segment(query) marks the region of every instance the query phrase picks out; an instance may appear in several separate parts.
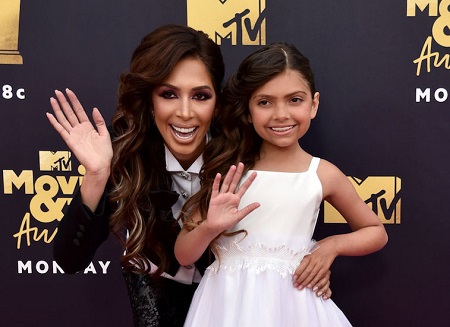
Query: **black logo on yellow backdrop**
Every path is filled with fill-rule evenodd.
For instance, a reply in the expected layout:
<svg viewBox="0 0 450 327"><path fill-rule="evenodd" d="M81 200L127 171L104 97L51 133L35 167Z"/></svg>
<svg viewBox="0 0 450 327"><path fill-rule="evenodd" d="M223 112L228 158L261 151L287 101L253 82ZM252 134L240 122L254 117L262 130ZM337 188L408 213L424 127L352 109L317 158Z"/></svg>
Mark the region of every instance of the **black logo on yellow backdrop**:
<svg viewBox="0 0 450 327"><path fill-rule="evenodd" d="M245 1L239 0L187 0L187 21L189 26L196 29L201 30L208 34L217 44L242 45L266 45L266 39L265 6L265 0L249 0Z"/></svg>
<svg viewBox="0 0 450 327"><path fill-rule="evenodd" d="M72 175L72 170L71 153L68 151L39 151L40 172L46 172L61 173L56 175L44 174L37 177L32 170L24 170L17 174L14 170L3 170L3 190L4 194L13 194L19 192L25 195L30 195L29 210L24 215L17 232L13 236L17 241L17 249L20 249L25 243L28 247L33 242L40 242L51 243L57 232L57 227L55 227L55 223L63 218L63 210L71 201L75 190L81 183L85 170L83 166L78 166L78 175Z"/></svg>
<svg viewBox="0 0 450 327"><path fill-rule="evenodd" d="M18 50L20 8L20 0L0 0L0 64L22 64L23 60Z"/></svg>
<svg viewBox="0 0 450 327"><path fill-rule="evenodd" d="M417 9L423 12L428 11L428 16L433 17L437 17L432 27L431 35L427 36L420 53L419 57L413 61L417 65L416 74L418 77L424 68L429 74L433 66L435 68L442 67L446 69L450 69L450 54L442 54L432 49L433 45L437 44L442 47L450 49L450 0L407 0L407 16L415 17L417 14Z"/></svg>
<svg viewBox="0 0 450 327"><path fill-rule="evenodd" d="M71 151L58 151L54 152L50 151L39 151L39 155L40 171L72 171L71 158Z"/></svg>
<svg viewBox="0 0 450 327"><path fill-rule="evenodd" d="M401 224L401 199L400 195L401 187L401 179L394 176L370 176L363 180L353 177L348 177L359 195L371 208L378 216L384 224ZM326 201L324 203L324 223L344 223L346 222L340 213L333 207Z"/></svg>

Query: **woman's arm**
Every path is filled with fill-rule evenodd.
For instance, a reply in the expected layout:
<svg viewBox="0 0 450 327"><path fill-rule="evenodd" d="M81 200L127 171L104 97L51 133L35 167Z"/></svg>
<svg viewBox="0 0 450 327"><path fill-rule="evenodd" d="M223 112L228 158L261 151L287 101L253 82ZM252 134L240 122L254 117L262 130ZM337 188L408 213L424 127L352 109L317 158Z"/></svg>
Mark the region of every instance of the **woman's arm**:
<svg viewBox="0 0 450 327"><path fill-rule="evenodd" d="M106 202L105 195L101 200L95 213L82 203L80 191L78 190L74 196L66 214L60 222L58 227L58 231L53 242L53 252L54 258L58 265L67 273L72 274L84 269L89 265L93 258L98 247L108 238L109 232L108 220L109 216L109 207Z"/></svg>
<svg viewBox="0 0 450 327"><path fill-rule="evenodd" d="M91 123L83 107L74 93L66 88L66 93L70 103L67 100L65 95L59 91L55 91L56 99L52 97L50 101L54 114L47 113L48 120L65 142L69 148L86 170L79 191L75 194L67 213L60 222L54 242L54 256L57 263L68 273L74 273L87 267L91 261L96 250L109 234L108 220L109 214L105 196L105 190L110 174L110 167L113 153L110 135L103 118L98 109L94 109L92 115L95 126Z"/></svg>
<svg viewBox="0 0 450 327"><path fill-rule="evenodd" d="M233 226L254 210L259 207L259 203L253 203L238 211L238 206L243 195L256 177L256 172L252 173L248 179L238 188L237 187L243 171L243 164L240 162L238 166L231 166L221 186L220 185L221 175L217 173L212 188L212 192L206 219L201 222L197 227L189 231L185 226L179 235L175 244L175 256L181 265L189 265L195 263L204 252L209 245L219 234ZM194 222L198 222L202 220L198 211L188 218Z"/></svg>

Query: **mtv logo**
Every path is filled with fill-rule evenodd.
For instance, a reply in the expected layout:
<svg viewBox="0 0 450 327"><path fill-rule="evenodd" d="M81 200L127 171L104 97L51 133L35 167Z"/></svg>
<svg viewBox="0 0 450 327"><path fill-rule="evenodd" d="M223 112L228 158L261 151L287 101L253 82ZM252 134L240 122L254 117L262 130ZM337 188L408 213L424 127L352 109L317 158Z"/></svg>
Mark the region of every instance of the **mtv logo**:
<svg viewBox="0 0 450 327"><path fill-rule="evenodd" d="M364 179L358 179L357 177L348 177L361 199L370 206L384 224L401 224L401 199L400 195L401 187L401 180L399 177L391 176L371 176ZM326 201L324 203L324 223L346 223L346 221L338 211Z"/></svg>
<svg viewBox="0 0 450 327"><path fill-rule="evenodd" d="M39 155L40 171L72 171L71 160L71 151L55 151L57 152L49 151L39 151Z"/></svg>
<svg viewBox="0 0 450 327"><path fill-rule="evenodd" d="M249 0L245 1L239 0L187 0L187 21L189 26L195 29L200 30L208 34L217 44L242 45L266 45L265 0Z"/></svg>

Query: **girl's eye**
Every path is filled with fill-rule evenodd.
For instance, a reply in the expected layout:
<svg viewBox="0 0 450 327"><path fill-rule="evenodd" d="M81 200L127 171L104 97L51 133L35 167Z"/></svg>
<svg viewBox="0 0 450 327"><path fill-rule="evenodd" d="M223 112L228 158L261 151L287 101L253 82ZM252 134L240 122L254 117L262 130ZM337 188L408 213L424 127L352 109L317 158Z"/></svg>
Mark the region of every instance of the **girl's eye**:
<svg viewBox="0 0 450 327"><path fill-rule="evenodd" d="M258 103L258 105L262 106L266 106L270 103L269 102L268 100L260 100Z"/></svg>
<svg viewBox="0 0 450 327"><path fill-rule="evenodd" d="M176 98L175 92L174 94L172 91L164 91L160 93L160 96L163 98L167 99L171 99Z"/></svg>
<svg viewBox="0 0 450 327"><path fill-rule="evenodd" d="M212 97L209 93L205 93L201 92L203 93L198 93L193 96L192 98L197 100L204 101L210 99Z"/></svg>

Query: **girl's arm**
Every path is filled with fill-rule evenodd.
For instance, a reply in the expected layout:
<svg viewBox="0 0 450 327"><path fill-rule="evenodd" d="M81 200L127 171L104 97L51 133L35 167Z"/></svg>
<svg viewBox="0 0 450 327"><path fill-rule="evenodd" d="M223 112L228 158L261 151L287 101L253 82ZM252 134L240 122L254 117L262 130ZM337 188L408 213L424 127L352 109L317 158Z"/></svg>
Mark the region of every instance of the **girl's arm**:
<svg viewBox="0 0 450 327"><path fill-rule="evenodd" d="M253 203L239 210L238 207L241 199L256 177L256 172L253 172L247 180L238 188L238 184L243 172L243 164L241 163L237 166L231 166L221 186L220 185L221 175L217 173L212 188L212 192L206 219L201 222L198 226L190 231L184 226L180 233L175 244L175 255L181 266L188 265L195 263L204 252L211 242L222 232L232 227L255 209L259 207L259 203ZM200 212L195 212L187 219L192 219L193 223L201 221Z"/></svg>
<svg viewBox="0 0 450 327"><path fill-rule="evenodd" d="M310 286L316 279L327 271L337 256L359 256L366 255L379 250L387 243L388 237L385 229L379 218L359 196L353 186L345 175L334 165L322 159L318 169L319 178L322 184L323 194L323 198L339 211L353 231L349 233L330 236L318 242L319 247L312 254L305 256L298 270L298 280L302 280L301 288Z"/></svg>
<svg viewBox="0 0 450 327"><path fill-rule="evenodd" d="M359 196L353 186L348 179L337 167L326 161L323 161L323 165L319 165L318 173L322 183L324 200L326 200L334 207L338 210L350 226L353 232L346 234L331 236L325 239L328 243L332 244L336 255L349 256L359 256L366 255L379 250L387 243L388 237L385 229L379 218Z"/></svg>

